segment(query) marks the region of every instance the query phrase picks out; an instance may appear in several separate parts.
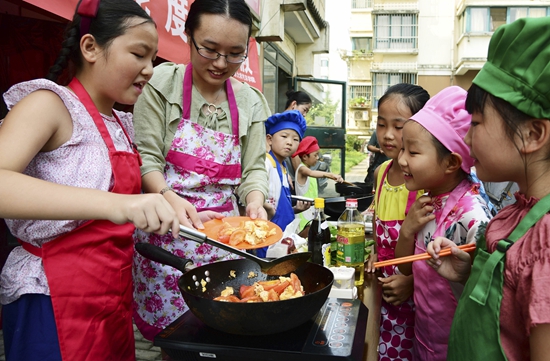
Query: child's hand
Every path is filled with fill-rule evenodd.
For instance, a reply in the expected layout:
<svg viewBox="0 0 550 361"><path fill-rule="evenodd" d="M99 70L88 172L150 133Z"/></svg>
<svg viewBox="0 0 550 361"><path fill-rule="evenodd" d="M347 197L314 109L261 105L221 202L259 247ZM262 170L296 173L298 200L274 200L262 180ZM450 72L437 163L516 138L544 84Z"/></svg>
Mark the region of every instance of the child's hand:
<svg viewBox="0 0 550 361"><path fill-rule="evenodd" d="M294 212L296 213L300 213L310 208L312 204L310 203L312 202L307 202L298 200L296 203L296 205L294 207Z"/></svg>
<svg viewBox="0 0 550 361"><path fill-rule="evenodd" d="M211 220L218 219L223 219L225 216L223 214L213 211L203 211L198 213L198 215L202 222L207 222Z"/></svg>
<svg viewBox="0 0 550 361"><path fill-rule="evenodd" d="M374 273L376 272L376 268L374 267L374 263L377 262L377 253L373 252L371 252L367 261L365 264L365 272L368 273Z"/></svg>
<svg viewBox="0 0 550 361"><path fill-rule="evenodd" d="M135 227L149 233L166 234L171 230L175 239L179 236L179 221L176 212L170 204L159 194L141 194L139 195L119 195L120 201L114 202L118 207L109 207L113 216L108 218L113 222L119 224L123 224L129 222L133 223Z"/></svg>
<svg viewBox="0 0 550 361"><path fill-rule="evenodd" d="M413 276L397 275L397 274L385 278L379 277L378 279L382 285L382 298L388 303L397 306L401 304L411 297L413 293L414 285L413 280Z"/></svg>
<svg viewBox="0 0 550 361"><path fill-rule="evenodd" d="M341 183L345 180L339 175L334 174L330 173L326 173L328 174L327 177L328 178L332 179L339 183Z"/></svg>
<svg viewBox="0 0 550 361"><path fill-rule="evenodd" d="M432 212L433 212L434 208L431 204L431 197L426 196L422 196L414 202L409 211L402 225L400 232L404 232L404 236L408 238L413 238L415 234L423 229L426 224L435 218Z"/></svg>
<svg viewBox="0 0 550 361"><path fill-rule="evenodd" d="M201 218L193 204L173 192L169 192L165 194L165 198L170 204L176 212L180 223L181 224L187 227L199 229L204 229Z"/></svg>
<svg viewBox="0 0 550 361"><path fill-rule="evenodd" d="M459 249L455 243L444 237L436 237L435 240L428 244L427 251L433 258L426 261L426 262L443 277L451 281L465 283L470 274L472 261L470 254ZM440 258L438 253L445 248L451 248L451 255Z"/></svg>

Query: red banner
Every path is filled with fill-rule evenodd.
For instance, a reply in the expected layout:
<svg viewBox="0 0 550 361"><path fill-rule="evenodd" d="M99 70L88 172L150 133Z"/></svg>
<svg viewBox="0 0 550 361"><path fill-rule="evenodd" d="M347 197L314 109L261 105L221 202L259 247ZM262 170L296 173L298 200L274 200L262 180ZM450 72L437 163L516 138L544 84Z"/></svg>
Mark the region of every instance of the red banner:
<svg viewBox="0 0 550 361"><path fill-rule="evenodd" d="M136 0L137 3L156 21L159 38L159 49L158 56L164 59L177 63L187 64L190 59L190 50L187 37L184 32L186 20L190 6L194 0L167 0L163 1L155 0ZM235 75L235 77L261 90L261 79L258 49L256 41L251 37L249 47L249 54L247 59L241 66L240 70ZM66 19L72 19L78 0L24 0L25 2L46 10ZM259 0L246 0L252 10L259 13Z"/></svg>

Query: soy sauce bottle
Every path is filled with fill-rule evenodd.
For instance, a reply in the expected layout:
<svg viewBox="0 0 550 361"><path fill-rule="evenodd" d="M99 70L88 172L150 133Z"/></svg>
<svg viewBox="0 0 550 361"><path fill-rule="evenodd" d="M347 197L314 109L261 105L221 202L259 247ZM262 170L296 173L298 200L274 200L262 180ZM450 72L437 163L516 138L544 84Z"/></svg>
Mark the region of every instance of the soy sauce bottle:
<svg viewBox="0 0 550 361"><path fill-rule="evenodd" d="M314 214L308 234L308 251L312 252L312 258L308 261L327 267L331 266L331 252L330 248L331 244L331 239L329 226L324 213L324 198L315 198L314 203Z"/></svg>

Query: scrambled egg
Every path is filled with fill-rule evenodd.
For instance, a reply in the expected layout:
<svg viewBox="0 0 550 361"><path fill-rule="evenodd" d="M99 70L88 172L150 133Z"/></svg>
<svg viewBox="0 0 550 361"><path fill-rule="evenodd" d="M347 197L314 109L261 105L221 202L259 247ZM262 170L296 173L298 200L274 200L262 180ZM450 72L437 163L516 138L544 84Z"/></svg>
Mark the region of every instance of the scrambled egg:
<svg viewBox="0 0 550 361"><path fill-rule="evenodd" d="M264 220L251 220L242 222L238 227L234 227L226 221L218 233L219 236L228 235L232 236L230 239L230 244L237 244L243 241L253 245L259 244L265 241L266 238L277 233L275 228L270 229L268 222Z"/></svg>
<svg viewBox="0 0 550 361"><path fill-rule="evenodd" d="M221 296L226 297L230 295L232 295L234 294L234 290L233 288L228 286L229 287L227 287L221 292Z"/></svg>

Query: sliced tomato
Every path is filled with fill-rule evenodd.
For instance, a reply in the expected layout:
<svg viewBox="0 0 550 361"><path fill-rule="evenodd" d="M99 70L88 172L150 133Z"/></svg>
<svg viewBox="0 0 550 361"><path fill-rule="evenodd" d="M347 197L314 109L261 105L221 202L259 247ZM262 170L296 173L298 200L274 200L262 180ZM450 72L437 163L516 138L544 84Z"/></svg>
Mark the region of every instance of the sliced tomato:
<svg viewBox="0 0 550 361"><path fill-rule="evenodd" d="M290 281L286 280L283 282L281 282L276 286L272 289L280 296L286 288L290 285Z"/></svg>
<svg viewBox="0 0 550 361"><path fill-rule="evenodd" d="M268 291L281 284L280 280L276 279L278 280L261 281L257 282L264 288L264 290Z"/></svg>
<svg viewBox="0 0 550 361"><path fill-rule="evenodd" d="M293 273L291 273L290 276L291 280L291 284L295 291L296 292L300 292L303 294L302 290L301 283L297 275Z"/></svg>
<svg viewBox="0 0 550 361"><path fill-rule="evenodd" d="M221 235L218 237L218 241L222 242L223 243L228 244L230 241L230 235L229 235L223 234L225 235Z"/></svg>
<svg viewBox="0 0 550 361"><path fill-rule="evenodd" d="M279 295L272 289L271 288L268 292L267 302L268 301L279 301Z"/></svg>
<svg viewBox="0 0 550 361"><path fill-rule="evenodd" d="M243 285L240 288L239 292L241 299L249 298L253 296L255 296L255 289L254 285L249 286Z"/></svg>
<svg viewBox="0 0 550 361"><path fill-rule="evenodd" d="M242 298L241 301L243 303L248 303L259 302L263 302L263 300L258 296L250 296L252 297Z"/></svg>
<svg viewBox="0 0 550 361"><path fill-rule="evenodd" d="M234 246L244 241L246 234L245 230L241 229L237 229L232 233L230 237L229 244Z"/></svg>
<svg viewBox="0 0 550 361"><path fill-rule="evenodd" d="M237 296L233 295L230 295L226 296L220 296L213 299L217 301L228 302L241 302L241 301Z"/></svg>

